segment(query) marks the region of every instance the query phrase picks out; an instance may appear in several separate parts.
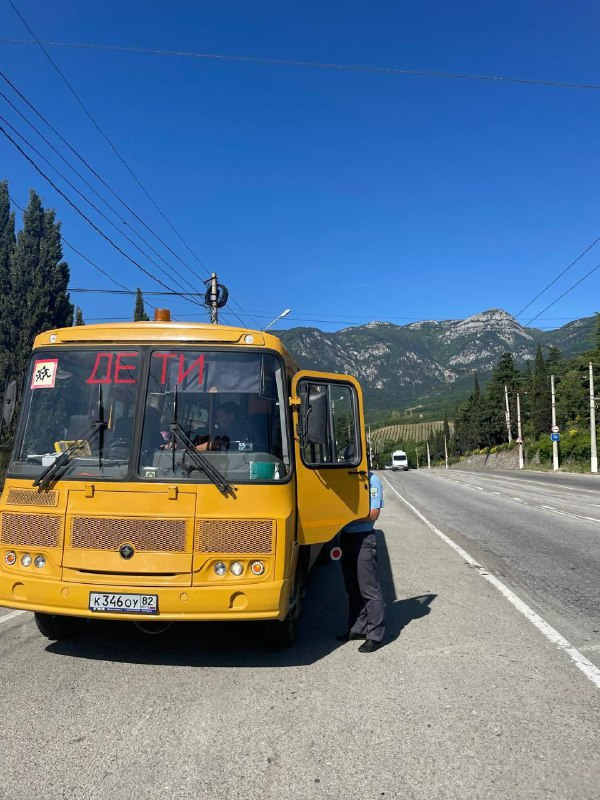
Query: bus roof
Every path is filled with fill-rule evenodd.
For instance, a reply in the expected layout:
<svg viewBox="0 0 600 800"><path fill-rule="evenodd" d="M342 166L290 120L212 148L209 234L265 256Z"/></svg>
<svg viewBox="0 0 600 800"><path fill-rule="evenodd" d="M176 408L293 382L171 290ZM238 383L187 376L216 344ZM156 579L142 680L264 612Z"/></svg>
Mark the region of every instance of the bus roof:
<svg viewBox="0 0 600 800"><path fill-rule="evenodd" d="M250 347L266 347L281 353L285 359L297 368L295 360L289 353L279 338L271 334L246 328L202 323L171 321L144 321L94 324L49 330L39 334L34 341L34 348L47 347L68 344L117 343L158 344L175 342L189 344L237 344Z"/></svg>

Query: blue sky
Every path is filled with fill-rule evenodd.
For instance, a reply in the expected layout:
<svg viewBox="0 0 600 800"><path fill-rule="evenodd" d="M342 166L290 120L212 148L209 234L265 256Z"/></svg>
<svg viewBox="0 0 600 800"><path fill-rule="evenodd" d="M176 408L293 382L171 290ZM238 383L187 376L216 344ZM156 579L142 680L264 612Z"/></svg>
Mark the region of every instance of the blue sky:
<svg viewBox="0 0 600 800"><path fill-rule="evenodd" d="M600 117L600 91L268 65L49 47L50 53L104 131L202 263L229 287L234 302L223 319L261 327L286 307L293 308L285 327L304 324L330 330L379 318L401 324L410 320L461 318L495 306L516 314L600 234L598 132ZM13 0L40 39L221 54L600 84L597 50L600 10L594 2L454 2L235 2L105 2L98 4ZM207 275L144 196L36 46L1 43L0 68L158 235L203 278ZM58 214L66 238L126 286L161 289L104 242L0 136L0 178L8 178L13 198L23 204L32 185ZM600 269L533 323L548 329L599 310ZM132 302L129 296L73 293L87 320L131 316ZM519 318L525 324L600 261L600 243ZM74 288L115 288L65 247ZM6 39L31 38L7 1L0 2L0 36ZM204 311L179 299L151 299L183 319L206 319ZM146 236L175 269L181 282L195 292L201 282L146 232ZM121 245L157 275L159 271L81 201L81 206ZM55 163L59 163L0 98L1 113Z"/></svg>

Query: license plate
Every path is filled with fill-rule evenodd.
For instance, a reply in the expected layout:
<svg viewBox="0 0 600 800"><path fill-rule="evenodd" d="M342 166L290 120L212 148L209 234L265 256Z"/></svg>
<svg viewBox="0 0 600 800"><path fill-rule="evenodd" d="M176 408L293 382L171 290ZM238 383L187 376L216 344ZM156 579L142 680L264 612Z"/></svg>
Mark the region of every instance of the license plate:
<svg viewBox="0 0 600 800"><path fill-rule="evenodd" d="M89 599L89 609L94 612L127 613L158 614L158 595L136 594L124 594L97 592L91 592Z"/></svg>

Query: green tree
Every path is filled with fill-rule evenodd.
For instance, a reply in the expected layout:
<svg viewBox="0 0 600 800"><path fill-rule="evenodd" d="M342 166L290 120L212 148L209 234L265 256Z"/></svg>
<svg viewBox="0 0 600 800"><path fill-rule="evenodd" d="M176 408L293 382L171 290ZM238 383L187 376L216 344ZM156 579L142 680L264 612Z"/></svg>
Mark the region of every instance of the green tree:
<svg viewBox="0 0 600 800"><path fill-rule="evenodd" d="M508 437L506 422L505 393L505 385L508 389L511 413L511 432L514 438L516 429L516 393L521 390L521 381L519 373L516 368L512 354L508 352L501 356L494 370L491 378L482 397L482 429L481 444L487 446L499 444L506 442Z"/></svg>
<svg viewBox="0 0 600 800"><path fill-rule="evenodd" d="M146 312L144 306L143 295L140 288L137 288L136 292L136 296L133 321L149 321L149 317Z"/></svg>
<svg viewBox="0 0 600 800"><path fill-rule="evenodd" d="M548 433L551 425L551 397L550 380L540 343L538 343L534 364L532 384L531 424L533 435L536 437L544 433Z"/></svg>
<svg viewBox="0 0 600 800"><path fill-rule="evenodd" d="M76 306L75 310L74 325L77 326L81 326L85 325L85 324L81 308Z"/></svg>
<svg viewBox="0 0 600 800"><path fill-rule="evenodd" d="M7 362L10 344L7 338L5 321L7 317L7 310L6 305L10 287L10 281L11 263L15 247L15 218L10 209L10 202L7 181L1 181L0 186L0 391L3 390L8 375Z"/></svg>
<svg viewBox="0 0 600 800"><path fill-rule="evenodd" d="M29 202L23 217L23 228L19 231L11 258L7 290L2 307L0 340L7 354L5 371L15 376L22 376L26 368L34 338L38 333L51 328L71 326L73 321L73 309L67 290L70 275L68 266L62 259L60 224L55 221L55 211L44 209L38 195L31 189Z"/></svg>

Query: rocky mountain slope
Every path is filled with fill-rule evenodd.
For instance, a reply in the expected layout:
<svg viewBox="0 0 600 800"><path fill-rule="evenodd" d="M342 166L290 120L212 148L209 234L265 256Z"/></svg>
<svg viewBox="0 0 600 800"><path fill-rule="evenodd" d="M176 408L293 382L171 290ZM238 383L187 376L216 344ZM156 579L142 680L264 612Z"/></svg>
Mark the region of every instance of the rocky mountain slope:
<svg viewBox="0 0 600 800"><path fill-rule="evenodd" d="M372 322L363 326L347 328L328 334L315 328L295 328L277 333L302 367L354 374L361 382L365 391L368 410L372 412L404 408L424 399L442 398L450 403L462 396L472 387L475 372L484 383L503 352L511 352L519 364L534 358L538 341L545 347L553 345L559 347L565 356L590 348L595 319L590 317L572 322L561 328L551 331L524 328L507 312L493 308L463 320L423 321L400 326L384 322Z"/></svg>

